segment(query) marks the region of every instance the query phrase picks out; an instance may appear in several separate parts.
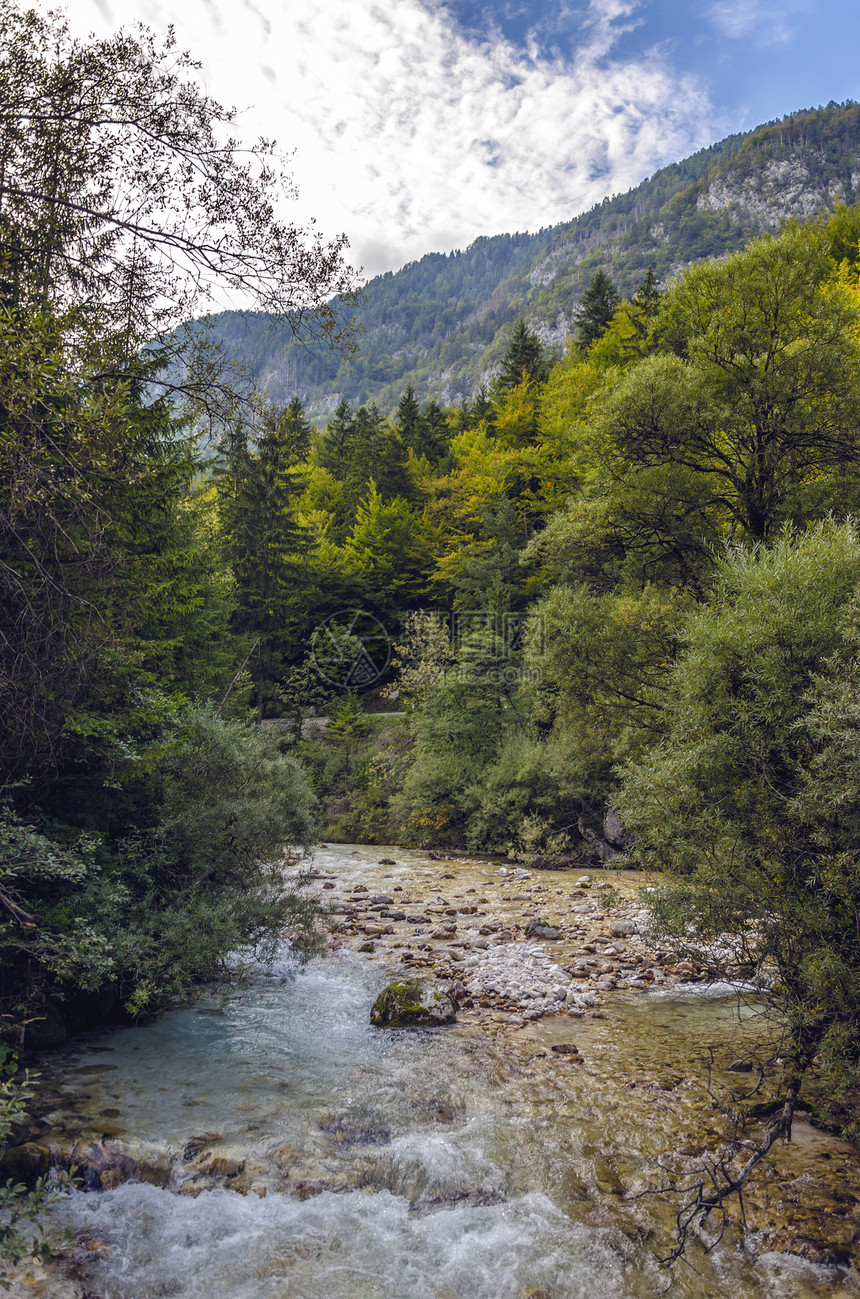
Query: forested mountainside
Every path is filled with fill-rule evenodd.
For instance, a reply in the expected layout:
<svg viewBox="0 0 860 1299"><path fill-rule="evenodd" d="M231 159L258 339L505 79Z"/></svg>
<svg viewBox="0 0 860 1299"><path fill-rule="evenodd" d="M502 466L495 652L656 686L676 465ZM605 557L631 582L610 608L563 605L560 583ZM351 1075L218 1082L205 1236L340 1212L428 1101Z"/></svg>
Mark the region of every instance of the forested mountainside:
<svg viewBox="0 0 860 1299"><path fill-rule="evenodd" d="M420 400L434 399L445 405L471 398L502 358L513 322L522 315L545 343L559 343L574 330L573 313L597 268L608 270L624 296L632 294L650 264L662 280L672 279L686 265L743 247L752 236L778 226L786 217L807 217L841 200L851 204L860 190L860 105L849 102L793 114L744 134L734 135L662 170L627 193L610 198L570 222L540 231L479 238L465 250L432 255L368 282L357 314L364 331L356 354L346 358L318 344L290 343L270 329L267 315L224 313L216 319L216 331L230 353L249 367L251 379L279 405L300 396L313 420L325 421L342 398L357 406L374 399L385 414L393 411L404 388L411 382Z"/></svg>

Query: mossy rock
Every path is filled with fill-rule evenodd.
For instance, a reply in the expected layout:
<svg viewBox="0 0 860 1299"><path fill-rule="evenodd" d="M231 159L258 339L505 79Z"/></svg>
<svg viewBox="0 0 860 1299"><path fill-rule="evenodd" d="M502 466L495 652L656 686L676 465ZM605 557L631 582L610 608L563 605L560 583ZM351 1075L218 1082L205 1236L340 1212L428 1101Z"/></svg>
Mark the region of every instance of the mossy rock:
<svg viewBox="0 0 860 1299"><path fill-rule="evenodd" d="M8 1148L0 1159L0 1184L4 1184L11 1179L16 1184L22 1183L30 1189L34 1187L38 1179L46 1175L51 1167L51 1154L47 1148L32 1142Z"/></svg>
<svg viewBox="0 0 860 1299"><path fill-rule="evenodd" d="M526 938L541 938L547 940L556 940L560 938L561 934L559 929L544 919L539 917L535 917L528 921L525 931Z"/></svg>
<svg viewBox="0 0 860 1299"><path fill-rule="evenodd" d="M453 1022L456 1018L456 1004L449 989L428 979L410 978L388 985L378 996L371 1010L370 1017L372 1025L382 1027L431 1026Z"/></svg>

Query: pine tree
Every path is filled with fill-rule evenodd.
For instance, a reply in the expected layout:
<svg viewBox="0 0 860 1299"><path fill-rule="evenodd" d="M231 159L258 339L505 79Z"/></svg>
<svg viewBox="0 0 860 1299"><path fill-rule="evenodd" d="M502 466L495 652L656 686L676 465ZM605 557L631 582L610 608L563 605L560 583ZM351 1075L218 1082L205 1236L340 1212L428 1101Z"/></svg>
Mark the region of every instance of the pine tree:
<svg viewBox="0 0 860 1299"><path fill-rule="evenodd" d="M340 482L344 481L351 447L355 431L355 422L349 402L341 400L336 409L333 417L321 435L316 451L316 458L319 464L330 472Z"/></svg>
<svg viewBox="0 0 860 1299"><path fill-rule="evenodd" d="M471 408L471 417L466 427L477 427L483 420L491 431L495 426L495 411L486 386L482 385L478 390Z"/></svg>
<svg viewBox="0 0 860 1299"><path fill-rule="evenodd" d="M574 314L574 320L579 332L579 345L584 351L602 336L611 322L621 301L618 289L608 274L601 269L597 271L590 284L584 293L580 306Z"/></svg>
<svg viewBox="0 0 860 1299"><path fill-rule="evenodd" d="M359 408L354 417L353 437L344 474L344 512L340 524L341 539L345 537L355 521L359 503L367 497L373 483L383 499L387 500L399 496L409 500L414 493L406 463L406 451L398 434L381 413L374 402Z"/></svg>
<svg viewBox="0 0 860 1299"><path fill-rule="evenodd" d="M399 401L395 417L395 425L405 446L413 448L417 454L421 454L419 448L423 435L421 410L412 385L409 384Z"/></svg>
<svg viewBox="0 0 860 1299"><path fill-rule="evenodd" d="M655 315L663 297L663 293L659 286L659 282L653 265L649 265L644 278L633 298L634 303L641 313L649 319Z"/></svg>
<svg viewBox="0 0 860 1299"><path fill-rule="evenodd" d="M224 461L218 482L222 503L222 522L236 586L235 630L257 638L259 647L251 668L257 687L257 705L261 714L288 657L292 653L299 595L305 574L305 559L313 544L311 533L296 520L296 503L304 487L297 463L297 446L305 444L310 433L302 410L291 405L286 411L269 410L254 452L249 450L243 431L235 430L223 445Z"/></svg>
<svg viewBox="0 0 860 1299"><path fill-rule="evenodd" d="M431 464L436 464L446 452L450 430L447 417L444 410L435 400L431 400L422 415L420 446L414 447L417 453L425 456Z"/></svg>
<svg viewBox="0 0 860 1299"><path fill-rule="evenodd" d="M631 317L640 351L647 336L652 321L656 316L664 296L661 290L653 265L649 265L645 276L632 301Z"/></svg>
<svg viewBox="0 0 860 1299"><path fill-rule="evenodd" d="M533 383L541 383L546 380L549 369L549 362L544 349L537 335L528 330L523 319L519 319L515 327L499 371L493 383L494 393L509 392L527 380Z"/></svg>
<svg viewBox="0 0 860 1299"><path fill-rule="evenodd" d="M300 398L294 397L279 416L280 434L284 444L285 452L291 454L293 463L297 465L307 459L310 449L312 426L307 418Z"/></svg>

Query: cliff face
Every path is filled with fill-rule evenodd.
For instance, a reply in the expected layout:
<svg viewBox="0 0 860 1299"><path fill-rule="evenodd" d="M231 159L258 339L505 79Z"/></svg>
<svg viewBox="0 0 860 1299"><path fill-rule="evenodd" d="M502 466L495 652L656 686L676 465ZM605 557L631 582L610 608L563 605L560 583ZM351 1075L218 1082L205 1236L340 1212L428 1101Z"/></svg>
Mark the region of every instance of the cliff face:
<svg viewBox="0 0 860 1299"><path fill-rule="evenodd" d="M848 103L796 114L743 135L731 137L661 171L626 194L613 197L570 222L540 232L481 238L464 251L429 255L401 270L369 281L357 314L363 329L357 354L345 359L319 345L299 345L269 332L266 317L225 314L217 323L230 351L247 365L252 379L279 404L299 395L314 419L324 422L342 397L357 405L374 399L386 413L394 408L405 385L412 383L420 400L434 398L444 404L470 399L503 353L511 326L522 315L547 343L564 344L583 291L599 266L609 271L625 296L633 293L649 265L666 281L690 263L740 248L753 236L776 228L787 218L808 219L842 201L850 205L860 198L860 105Z"/></svg>
<svg viewBox="0 0 860 1299"><path fill-rule="evenodd" d="M735 177L731 175L714 177L705 192L699 195L696 205L699 211L733 209L764 226L776 227L787 218L807 219L841 201L851 204L860 182L860 169L852 170L847 178L831 177L824 181L804 156L795 156L768 162L758 176ZM825 161L820 154L814 160L820 164Z"/></svg>

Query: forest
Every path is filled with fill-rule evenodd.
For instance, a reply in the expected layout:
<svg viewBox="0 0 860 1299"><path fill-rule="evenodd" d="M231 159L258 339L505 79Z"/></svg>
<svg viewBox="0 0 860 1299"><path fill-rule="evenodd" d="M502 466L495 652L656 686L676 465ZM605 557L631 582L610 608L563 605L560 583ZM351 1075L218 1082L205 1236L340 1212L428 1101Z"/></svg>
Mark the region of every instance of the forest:
<svg viewBox="0 0 860 1299"><path fill-rule="evenodd" d="M764 978L764 997L785 1033L786 1132L804 1078L825 1077L821 1114L853 1137L860 1030L860 757L860 532L860 209L844 206L663 281L650 267L627 297L599 267L574 311L575 336L550 352L524 318L512 328L492 382L468 402L445 408L406 387L390 419L375 404L341 401L324 427L313 427L298 397L279 407L244 387L204 332L183 332L215 274L297 334L310 330L349 349L348 321L334 310L355 288L339 244L277 222L268 197L277 166L263 146L249 157L223 136L231 117L193 87L191 63L151 37L77 43L56 19L41 19L4 0L0 206L0 843L0 980L7 1134L15 1114L15 1057L110 1016L133 1020L206 980L229 976L238 954L271 952L286 932L311 952L323 920L298 883L283 886L283 856L326 838L500 854L533 865L606 861L662 871L655 919L684 951L728 942L732 970ZM369 681L342 675L370 647L356 614L378 627ZM394 648L390 667L376 653L387 636Z"/></svg>

